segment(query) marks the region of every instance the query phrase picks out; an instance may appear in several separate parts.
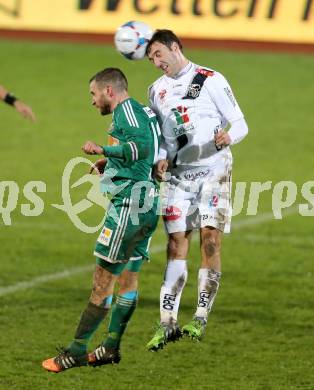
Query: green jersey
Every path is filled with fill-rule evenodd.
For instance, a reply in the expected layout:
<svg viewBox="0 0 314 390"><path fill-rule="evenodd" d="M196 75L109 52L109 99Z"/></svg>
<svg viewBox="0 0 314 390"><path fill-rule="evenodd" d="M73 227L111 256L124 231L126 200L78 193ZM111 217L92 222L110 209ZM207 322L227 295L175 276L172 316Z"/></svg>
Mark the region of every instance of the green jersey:
<svg viewBox="0 0 314 390"><path fill-rule="evenodd" d="M113 112L113 119L112 128L109 134L109 145L103 147L104 154L108 159L105 169L105 177L109 175L113 182L129 181L130 184L140 181L152 181L152 171L153 165L157 160L158 153L160 142L160 130L155 113L150 108L143 105L130 97L117 105Z"/></svg>

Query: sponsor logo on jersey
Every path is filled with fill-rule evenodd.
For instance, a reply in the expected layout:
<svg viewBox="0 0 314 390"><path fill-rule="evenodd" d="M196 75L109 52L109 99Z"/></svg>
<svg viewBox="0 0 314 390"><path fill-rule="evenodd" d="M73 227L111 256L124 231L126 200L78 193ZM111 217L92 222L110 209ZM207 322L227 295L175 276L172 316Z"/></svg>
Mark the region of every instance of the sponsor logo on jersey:
<svg viewBox="0 0 314 390"><path fill-rule="evenodd" d="M170 206L165 209L164 218L167 221L174 221L180 218L182 214L182 212L178 207L174 206Z"/></svg>
<svg viewBox="0 0 314 390"><path fill-rule="evenodd" d="M195 129L193 123L189 123L187 124L186 124L177 128L173 128L173 131L176 137L177 137L183 134L190 132Z"/></svg>
<svg viewBox="0 0 314 390"><path fill-rule="evenodd" d="M114 146L119 145L119 141L118 139L114 137L109 134L108 137L108 146Z"/></svg>
<svg viewBox="0 0 314 390"><path fill-rule="evenodd" d="M216 207L218 206L219 196L217 195L213 195L211 199L209 201L209 207Z"/></svg>
<svg viewBox="0 0 314 390"><path fill-rule="evenodd" d="M202 68L198 68L197 67L196 72L201 74L207 77L212 77L214 74L214 72L210 70Z"/></svg>
<svg viewBox="0 0 314 390"><path fill-rule="evenodd" d="M147 107L143 107L143 109L149 118L152 118L156 116L155 113L150 109L152 108Z"/></svg>
<svg viewBox="0 0 314 390"><path fill-rule="evenodd" d="M177 106L179 107L173 108L170 110L174 113L177 124L180 125L186 123L190 121L189 117L187 113L187 107L181 106Z"/></svg>
<svg viewBox="0 0 314 390"><path fill-rule="evenodd" d="M110 229L106 227L104 227L101 232L97 240L100 243L105 246L109 246L110 241L112 236L113 231Z"/></svg>
<svg viewBox="0 0 314 390"><path fill-rule="evenodd" d="M193 181L197 179L206 177L210 172L210 169L207 169L207 170L195 172L187 172L183 175L186 180L190 180Z"/></svg>
<svg viewBox="0 0 314 390"><path fill-rule="evenodd" d="M160 100L163 100L164 99L167 92L166 88L165 90L164 88L163 90L161 90L158 94Z"/></svg>
<svg viewBox="0 0 314 390"><path fill-rule="evenodd" d="M233 94L230 88L229 87L225 87L224 90L228 97L234 107L236 106L236 102Z"/></svg>

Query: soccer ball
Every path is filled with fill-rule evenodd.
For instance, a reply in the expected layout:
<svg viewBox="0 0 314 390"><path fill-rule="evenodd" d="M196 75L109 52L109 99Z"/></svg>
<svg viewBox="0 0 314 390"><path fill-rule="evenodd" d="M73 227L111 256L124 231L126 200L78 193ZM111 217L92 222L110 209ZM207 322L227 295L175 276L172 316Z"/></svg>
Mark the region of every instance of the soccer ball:
<svg viewBox="0 0 314 390"><path fill-rule="evenodd" d="M114 41L117 50L124 56L128 59L135 60L143 59L145 55L145 52L148 42L151 38L153 34L153 30L146 24L142 22L136 21L131 21L126 23L119 27L115 34Z"/></svg>

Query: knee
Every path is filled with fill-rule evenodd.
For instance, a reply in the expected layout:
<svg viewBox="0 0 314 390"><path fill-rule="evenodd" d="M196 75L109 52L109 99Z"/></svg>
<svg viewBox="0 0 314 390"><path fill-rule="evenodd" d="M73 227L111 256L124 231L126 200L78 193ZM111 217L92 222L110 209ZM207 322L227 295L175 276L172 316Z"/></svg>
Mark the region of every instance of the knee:
<svg viewBox="0 0 314 390"><path fill-rule="evenodd" d="M119 293L123 293L131 291L136 291L138 287L138 273L136 272L129 272L127 271L123 273L118 280L119 286L120 286Z"/></svg>
<svg viewBox="0 0 314 390"><path fill-rule="evenodd" d="M97 305L98 305L102 304L105 298L113 294L113 288L116 277L110 273L106 273L105 277L100 273L96 271L95 275L94 273L94 278L92 288L90 299L91 302Z"/></svg>
<svg viewBox="0 0 314 390"><path fill-rule="evenodd" d="M97 284L93 284L90 300L93 303L98 305L99 304L103 302L104 298L108 295L107 293L107 289Z"/></svg>
<svg viewBox="0 0 314 390"><path fill-rule="evenodd" d="M218 237L214 234L205 234L207 235L203 236L202 242L202 246L205 253L207 257L212 257L219 253L220 251L220 241Z"/></svg>
<svg viewBox="0 0 314 390"><path fill-rule="evenodd" d="M171 236L170 234L168 242L168 251L170 255L170 257L174 257L174 258L178 257L178 254L183 251L182 250L184 245L183 239L182 241L181 237Z"/></svg>

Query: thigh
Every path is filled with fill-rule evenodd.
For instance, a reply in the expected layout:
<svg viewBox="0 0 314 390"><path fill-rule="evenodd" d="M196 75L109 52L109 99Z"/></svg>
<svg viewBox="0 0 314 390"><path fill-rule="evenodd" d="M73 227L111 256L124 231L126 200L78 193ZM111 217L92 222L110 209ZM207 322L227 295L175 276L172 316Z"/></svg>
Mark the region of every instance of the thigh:
<svg viewBox="0 0 314 390"><path fill-rule="evenodd" d="M129 244L130 238L134 237L139 229L139 226L133 226L130 216L131 214L131 198L121 198L119 197L112 199L110 208L105 220L104 225L98 238L97 238L94 255L103 260L110 263L125 263L129 260L126 250L128 248L132 250L127 244Z"/></svg>
<svg viewBox="0 0 314 390"><path fill-rule="evenodd" d="M125 294L125 293L138 290L138 279L139 271L143 262L143 260L139 260L137 261L129 261L126 266L124 270L120 276L118 280L119 286L119 294Z"/></svg>
<svg viewBox="0 0 314 390"><path fill-rule="evenodd" d="M208 226L213 227L223 232L228 233L230 232L230 228L232 215L231 198L231 169L214 176L210 181L207 181L202 184L202 188L200 192L199 205L199 227L204 227Z"/></svg>
<svg viewBox="0 0 314 390"><path fill-rule="evenodd" d="M142 267L142 260L148 260L150 256L149 255L149 250L152 239L152 235L156 229L158 221L158 217L155 210L152 210L139 218L140 226L129 239L124 243L126 247L125 251L128 251L129 259L129 264L134 263L134 268Z"/></svg>
<svg viewBox="0 0 314 390"><path fill-rule="evenodd" d="M168 191L162 195L162 204L163 218L166 230L168 234L179 232L185 232L194 229L197 208L194 204L194 200L197 195L197 193L193 187L192 191L190 188L181 189L179 185L169 185Z"/></svg>
<svg viewBox="0 0 314 390"><path fill-rule="evenodd" d="M168 260L171 259L186 259L188 254L189 246L192 235L192 231L188 231L184 232L180 232L170 233L168 239L167 256Z"/></svg>
<svg viewBox="0 0 314 390"><path fill-rule="evenodd" d="M112 203L114 210L110 209L105 220L104 226L97 240L94 253L98 258L111 263L126 263L129 259L136 260L147 257L148 248L152 234L156 228L158 220L157 211L157 198L152 207L149 211L138 215L137 223L132 216L132 203L130 198L116 199Z"/></svg>

